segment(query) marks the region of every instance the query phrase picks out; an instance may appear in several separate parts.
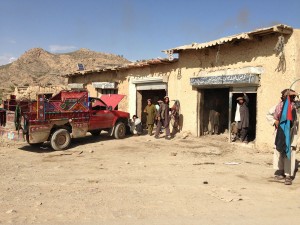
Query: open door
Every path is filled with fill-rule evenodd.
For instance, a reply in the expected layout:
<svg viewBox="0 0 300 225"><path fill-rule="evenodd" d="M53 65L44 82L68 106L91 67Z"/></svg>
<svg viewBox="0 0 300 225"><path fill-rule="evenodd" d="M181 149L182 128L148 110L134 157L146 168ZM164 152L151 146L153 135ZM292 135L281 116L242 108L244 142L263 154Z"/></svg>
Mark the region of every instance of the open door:
<svg viewBox="0 0 300 225"><path fill-rule="evenodd" d="M249 99L249 105L248 103L249 113L249 124L248 137L248 141L254 141L256 137L256 116L257 112L256 108L257 100L257 93L249 92L247 94L247 90L246 89L244 93L246 93ZM236 99L241 96L243 96L243 92L233 92L232 95L232 102L231 119L231 123L234 122L237 105L237 101Z"/></svg>

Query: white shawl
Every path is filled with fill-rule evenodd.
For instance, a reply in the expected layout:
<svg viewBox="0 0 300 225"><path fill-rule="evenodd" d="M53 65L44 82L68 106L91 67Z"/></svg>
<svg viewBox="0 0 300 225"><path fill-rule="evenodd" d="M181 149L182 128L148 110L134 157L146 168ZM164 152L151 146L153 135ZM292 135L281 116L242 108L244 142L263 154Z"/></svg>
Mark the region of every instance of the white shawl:
<svg viewBox="0 0 300 225"><path fill-rule="evenodd" d="M235 115L235 120L236 122L240 121L240 105L237 103Z"/></svg>

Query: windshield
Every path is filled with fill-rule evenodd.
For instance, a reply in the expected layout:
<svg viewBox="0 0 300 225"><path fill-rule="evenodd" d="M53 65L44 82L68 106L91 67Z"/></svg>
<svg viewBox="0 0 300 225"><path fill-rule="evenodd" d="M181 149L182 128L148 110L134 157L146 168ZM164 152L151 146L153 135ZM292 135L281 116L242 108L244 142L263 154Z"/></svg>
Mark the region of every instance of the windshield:
<svg viewBox="0 0 300 225"><path fill-rule="evenodd" d="M101 99L97 98L89 98L89 102L92 109L95 110L103 110L107 109L107 106Z"/></svg>

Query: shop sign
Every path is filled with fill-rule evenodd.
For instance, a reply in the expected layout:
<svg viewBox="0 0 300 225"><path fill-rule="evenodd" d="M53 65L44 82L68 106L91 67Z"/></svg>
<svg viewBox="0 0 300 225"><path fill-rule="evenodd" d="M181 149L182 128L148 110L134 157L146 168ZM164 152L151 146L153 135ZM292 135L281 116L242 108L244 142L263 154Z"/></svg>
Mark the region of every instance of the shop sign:
<svg viewBox="0 0 300 225"><path fill-rule="evenodd" d="M114 82L93 82L92 84L94 88L105 89L115 89L116 87L116 83Z"/></svg>
<svg viewBox="0 0 300 225"><path fill-rule="evenodd" d="M83 83L69 83L68 86L68 88L73 89L83 89Z"/></svg>
<svg viewBox="0 0 300 225"><path fill-rule="evenodd" d="M214 76L210 76L200 77L190 78L190 83L192 86L219 85L224 85L243 84L251 84L258 85L259 83L259 76L256 74L239 74L235 75L230 75Z"/></svg>

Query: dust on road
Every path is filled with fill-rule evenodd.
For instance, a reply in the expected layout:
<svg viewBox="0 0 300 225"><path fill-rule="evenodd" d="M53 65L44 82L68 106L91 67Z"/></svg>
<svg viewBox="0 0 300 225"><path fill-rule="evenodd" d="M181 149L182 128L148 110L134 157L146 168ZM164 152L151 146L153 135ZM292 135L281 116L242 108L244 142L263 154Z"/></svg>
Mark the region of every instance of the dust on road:
<svg viewBox="0 0 300 225"><path fill-rule="evenodd" d="M74 140L69 150L63 151L51 151L50 146L46 144L39 147L33 147L23 143L15 143L8 146L7 142L2 142L0 148L0 224L161 224L280 224L284 222L288 224L296 224L300 218L300 203L297 199L300 193L299 180L297 176L292 186L287 186L272 179L272 154L265 149L261 150L256 150L245 145L228 143L226 136L207 136L199 138L179 135L173 140L155 139L149 136L129 137L122 140L116 140L108 137L104 134L99 137L90 136Z"/></svg>

